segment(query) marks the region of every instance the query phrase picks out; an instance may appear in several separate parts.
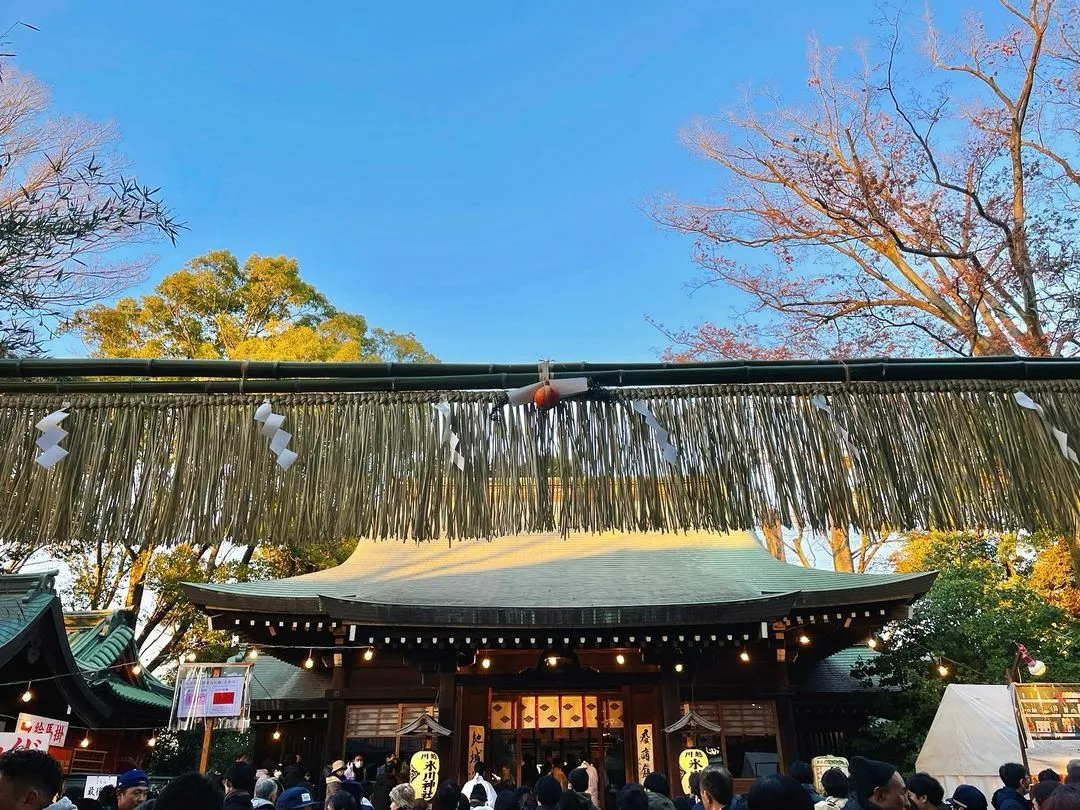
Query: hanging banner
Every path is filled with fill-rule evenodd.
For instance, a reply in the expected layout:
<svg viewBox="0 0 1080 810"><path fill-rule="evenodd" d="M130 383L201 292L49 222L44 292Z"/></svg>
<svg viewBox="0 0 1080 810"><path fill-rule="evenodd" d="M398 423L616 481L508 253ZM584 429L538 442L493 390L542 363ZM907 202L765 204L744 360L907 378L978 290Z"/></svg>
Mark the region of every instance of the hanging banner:
<svg viewBox="0 0 1080 810"><path fill-rule="evenodd" d="M637 753L637 777L639 782L643 782L646 777L654 771L653 728L652 724L637 724L636 729Z"/></svg>
<svg viewBox="0 0 1080 810"><path fill-rule="evenodd" d="M410 782L414 790L417 799L422 799L429 802L436 796L439 771L439 757L434 751L424 750L414 754L410 761Z"/></svg>
<svg viewBox="0 0 1080 810"><path fill-rule="evenodd" d="M196 663L181 665L177 675L170 728L177 730L189 730L207 719L214 719L217 728L243 731L247 729L250 718L250 689L251 663Z"/></svg>
<svg viewBox="0 0 1080 810"><path fill-rule="evenodd" d="M811 762L815 788L819 793L823 792L821 780L823 774L828 770L834 768L838 768L847 776L849 772L848 767L849 764L847 758L836 756L827 755L813 758Z"/></svg>
<svg viewBox="0 0 1080 810"><path fill-rule="evenodd" d="M118 775L91 775L86 775L83 797L86 798L97 799L102 789L107 786L116 786L118 779Z"/></svg>
<svg viewBox="0 0 1080 810"><path fill-rule="evenodd" d="M471 774L476 763L484 761L485 739L485 727L469 725L469 742L468 757L469 771Z"/></svg>
<svg viewBox="0 0 1080 810"><path fill-rule="evenodd" d="M43 751L47 753L49 749L49 737L44 734L31 734L16 732L0 732L0 754L10 750L22 749Z"/></svg>
<svg viewBox="0 0 1080 810"><path fill-rule="evenodd" d="M44 734L49 737L50 745L56 747L63 747L65 742L69 726L68 722L26 713L19 713L17 720L16 730L25 734Z"/></svg>
<svg viewBox="0 0 1080 810"><path fill-rule="evenodd" d="M689 796L691 792L690 787L690 776L694 773L699 773L708 765L708 758L706 754L703 750L693 748L682 751L679 757L679 766L680 770L682 787L684 795Z"/></svg>

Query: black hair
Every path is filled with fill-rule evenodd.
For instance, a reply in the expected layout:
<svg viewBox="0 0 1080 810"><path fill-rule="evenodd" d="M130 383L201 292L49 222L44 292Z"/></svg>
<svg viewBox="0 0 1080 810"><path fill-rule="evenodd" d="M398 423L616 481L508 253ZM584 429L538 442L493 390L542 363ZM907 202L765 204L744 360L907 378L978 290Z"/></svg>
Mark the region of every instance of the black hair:
<svg viewBox="0 0 1080 810"><path fill-rule="evenodd" d="M1038 775L1038 782L1048 782L1061 783L1062 777L1057 772L1050 768L1042 770Z"/></svg>
<svg viewBox="0 0 1080 810"><path fill-rule="evenodd" d="M39 792L42 808L52 803L53 797L60 792L63 780L61 765L46 752L33 750L17 749L8 751L0 755L0 774L26 788L32 788Z"/></svg>
<svg viewBox="0 0 1080 810"><path fill-rule="evenodd" d="M535 791L539 804L549 806L558 804L563 792L562 788L558 781L553 777L549 775L545 775L538 780L536 784Z"/></svg>
<svg viewBox="0 0 1080 810"><path fill-rule="evenodd" d="M473 773L478 774L482 774L485 769L485 762L478 760L474 765Z"/></svg>
<svg viewBox="0 0 1080 810"><path fill-rule="evenodd" d="M789 770L789 776L801 784L811 784L813 781L813 772L809 763L801 760L797 760L791 763Z"/></svg>
<svg viewBox="0 0 1080 810"><path fill-rule="evenodd" d="M701 777L700 772L694 772L690 774L688 781L691 795L700 796L700 789Z"/></svg>
<svg viewBox="0 0 1080 810"><path fill-rule="evenodd" d="M241 761L234 762L225 772L224 778L230 784L233 789L253 795L256 782L254 767L249 763Z"/></svg>
<svg viewBox="0 0 1080 810"><path fill-rule="evenodd" d="M1024 765L1017 763L1005 763L999 769L999 777L1004 785L1012 789L1019 789L1021 781L1027 776L1027 770Z"/></svg>
<svg viewBox="0 0 1080 810"><path fill-rule="evenodd" d="M694 804L693 799L688 796L679 796L672 800L675 810L693 810Z"/></svg>
<svg viewBox="0 0 1080 810"><path fill-rule="evenodd" d="M518 810L519 805L518 798L515 792L510 790L503 790L498 793L494 807L494 810Z"/></svg>
<svg viewBox="0 0 1080 810"><path fill-rule="evenodd" d="M849 782L852 794L860 805L866 806L876 789L885 787L897 772L896 768L892 764L856 756L851 759L849 766Z"/></svg>
<svg viewBox="0 0 1080 810"><path fill-rule="evenodd" d="M156 810L189 810L196 807L202 810L221 810L224 799L224 795L212 781L200 773L193 772L174 778L164 787L157 798Z"/></svg>
<svg viewBox="0 0 1080 810"><path fill-rule="evenodd" d="M1045 780L1037 783L1032 787L1028 796L1042 808L1051 795L1056 792L1061 785L1058 781Z"/></svg>
<svg viewBox="0 0 1080 810"><path fill-rule="evenodd" d="M654 771L645 777L643 784L645 790L654 793L670 798L670 785L669 781L665 775L658 771Z"/></svg>
<svg viewBox="0 0 1080 810"><path fill-rule="evenodd" d="M463 794L458 793L457 806L458 810L471 810L471 805L468 797Z"/></svg>
<svg viewBox="0 0 1080 810"><path fill-rule="evenodd" d="M944 797L944 788L935 778L924 772L917 772L907 780L906 786L909 791L916 796L921 797L925 796L928 802L936 807L942 804Z"/></svg>
<svg viewBox="0 0 1080 810"><path fill-rule="evenodd" d="M474 785L472 789L469 797L471 801L479 801L481 805L486 804L487 798L487 794L485 786L479 783Z"/></svg>
<svg viewBox="0 0 1080 810"><path fill-rule="evenodd" d="M583 793L588 791L589 779L588 771L583 768L579 767L572 770L568 776L568 782L571 788L578 792Z"/></svg>
<svg viewBox="0 0 1080 810"><path fill-rule="evenodd" d="M727 769L717 765L710 765L698 774L699 778L699 788L702 796L707 792L712 800L726 807L731 803L733 796L733 776Z"/></svg>
<svg viewBox="0 0 1080 810"><path fill-rule="evenodd" d="M850 791L849 780L847 775L840 768L830 768L823 773L821 778L822 788L827 797L838 798L848 798ZM939 794L938 799L934 801L935 806L941 803L943 792L938 785Z"/></svg>
<svg viewBox="0 0 1080 810"><path fill-rule="evenodd" d="M98 793L98 800L102 807L116 806L117 802L117 790L115 785L110 784L102 787Z"/></svg>
<svg viewBox="0 0 1080 810"><path fill-rule="evenodd" d="M617 806L618 810L649 810L649 802L648 797L641 785L635 783L631 783L623 787L617 795Z"/></svg>
<svg viewBox="0 0 1080 810"><path fill-rule="evenodd" d="M327 810L357 810L357 802L351 794L345 791L339 790L330 795L327 799L326 804Z"/></svg>
<svg viewBox="0 0 1080 810"><path fill-rule="evenodd" d="M436 796L435 806L440 810L457 810L460 791L457 785L451 780L447 780L440 786ZM370 799L370 794L366 797Z"/></svg>
<svg viewBox="0 0 1080 810"><path fill-rule="evenodd" d="M759 779L753 784L746 796L748 810L813 810L815 803L801 782L792 776L770 775Z"/></svg>

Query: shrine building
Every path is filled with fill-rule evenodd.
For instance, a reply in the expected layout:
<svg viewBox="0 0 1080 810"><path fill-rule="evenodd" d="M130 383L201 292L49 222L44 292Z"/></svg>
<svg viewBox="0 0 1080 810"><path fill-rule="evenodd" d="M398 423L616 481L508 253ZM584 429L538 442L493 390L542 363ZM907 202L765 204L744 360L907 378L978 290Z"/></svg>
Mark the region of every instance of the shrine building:
<svg viewBox="0 0 1080 810"><path fill-rule="evenodd" d="M494 773L505 765L519 784L524 763L576 759L586 752L600 771L602 805L614 808L614 791L654 769L667 773L677 796L680 752L694 746L733 771L740 792L757 776L786 769L793 760L833 753L843 729L843 700L821 699L829 662L850 656L888 622L902 616L931 585L935 574L850 574L800 567L773 558L752 532L716 534L668 532L509 536L491 540L409 542L362 540L345 564L319 572L275 581L185 585L188 597L208 615L212 628L239 636L255 663L253 715L257 763L296 751L312 764L362 751L370 764L390 753L407 756L424 745L423 737L394 735L397 730L426 713L453 733L433 740L441 762L440 779L466 780L470 762L480 757Z"/></svg>

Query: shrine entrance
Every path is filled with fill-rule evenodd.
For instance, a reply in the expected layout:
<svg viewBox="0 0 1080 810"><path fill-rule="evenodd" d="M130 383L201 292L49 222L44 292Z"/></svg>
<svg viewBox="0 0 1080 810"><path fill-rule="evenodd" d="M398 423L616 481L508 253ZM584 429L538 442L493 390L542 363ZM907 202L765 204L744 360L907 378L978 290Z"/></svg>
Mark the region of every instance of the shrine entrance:
<svg viewBox="0 0 1080 810"><path fill-rule="evenodd" d="M623 726L624 702L621 692L612 693L547 695L515 693L493 693L490 701L488 754L491 771L497 776L505 767L518 785L532 785L542 775L559 766L567 775L587 757L597 770L600 807L614 807L614 795L626 782L626 742Z"/></svg>

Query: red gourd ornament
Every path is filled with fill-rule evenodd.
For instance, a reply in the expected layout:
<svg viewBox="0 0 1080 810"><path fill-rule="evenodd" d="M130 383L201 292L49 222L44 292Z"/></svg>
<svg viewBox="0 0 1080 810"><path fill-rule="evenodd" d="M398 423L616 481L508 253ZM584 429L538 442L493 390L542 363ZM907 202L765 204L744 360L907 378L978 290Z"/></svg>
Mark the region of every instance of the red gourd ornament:
<svg viewBox="0 0 1080 810"><path fill-rule="evenodd" d="M546 382L538 388L534 394L534 402L540 411L548 411L556 407L560 401L561 397L557 389L548 382Z"/></svg>

